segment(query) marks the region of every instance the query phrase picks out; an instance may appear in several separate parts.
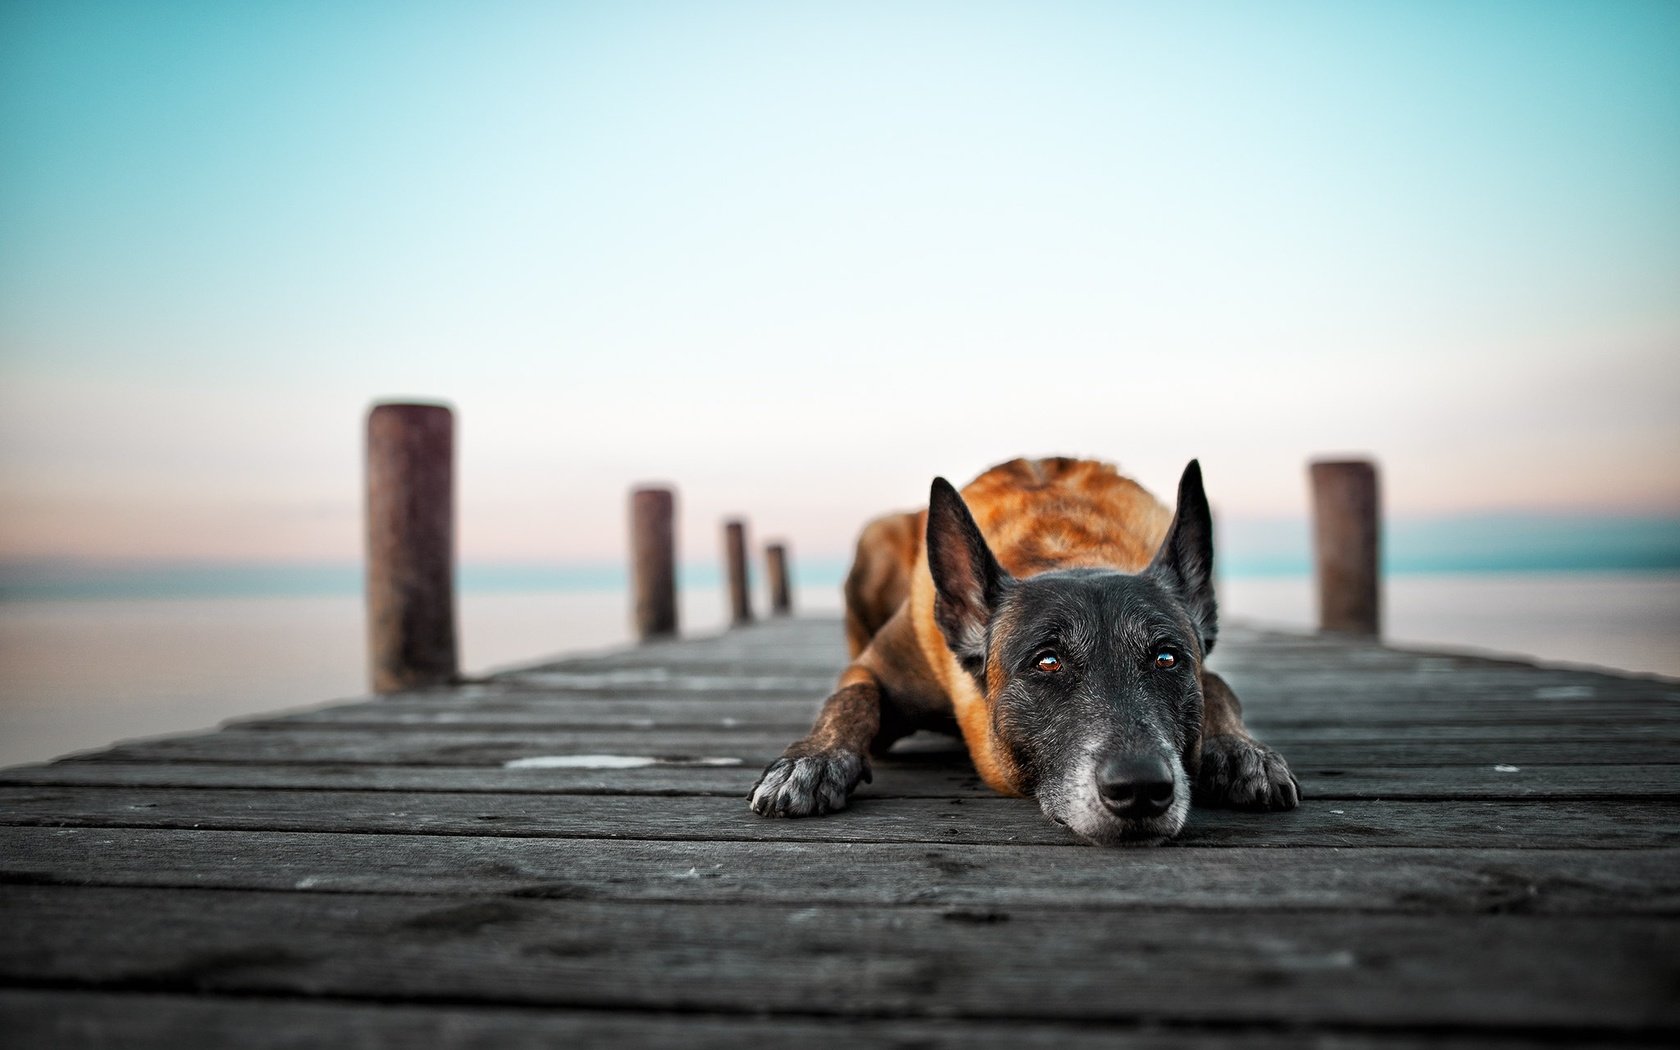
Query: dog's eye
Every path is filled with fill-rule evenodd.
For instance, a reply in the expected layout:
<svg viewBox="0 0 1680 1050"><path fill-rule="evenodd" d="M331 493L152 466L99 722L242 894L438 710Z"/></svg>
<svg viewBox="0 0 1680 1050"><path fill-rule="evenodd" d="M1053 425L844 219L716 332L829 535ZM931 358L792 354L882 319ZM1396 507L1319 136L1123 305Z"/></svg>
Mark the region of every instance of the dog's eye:
<svg viewBox="0 0 1680 1050"><path fill-rule="evenodd" d="M1156 670L1165 671L1175 668L1178 661L1176 656L1172 651L1162 650L1157 652L1153 659L1153 666Z"/></svg>
<svg viewBox="0 0 1680 1050"><path fill-rule="evenodd" d="M1051 673L1060 671L1064 665L1061 659L1054 651L1043 651L1034 659L1035 666L1038 670Z"/></svg>

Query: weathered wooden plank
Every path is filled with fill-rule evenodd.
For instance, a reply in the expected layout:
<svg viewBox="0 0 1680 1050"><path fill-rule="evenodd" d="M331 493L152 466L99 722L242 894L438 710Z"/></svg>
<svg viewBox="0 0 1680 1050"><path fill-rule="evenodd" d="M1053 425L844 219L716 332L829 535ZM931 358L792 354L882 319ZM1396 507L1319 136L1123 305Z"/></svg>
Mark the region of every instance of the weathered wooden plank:
<svg viewBox="0 0 1680 1050"><path fill-rule="evenodd" d="M539 690L581 693L635 690L687 695L697 699L740 693L769 693L824 696L832 690L838 669L813 671L745 667L726 671L713 668L664 665L644 668L560 669L537 671L475 684L480 690Z"/></svg>
<svg viewBox="0 0 1680 1050"><path fill-rule="evenodd" d="M1383 650L1351 657L1343 651L1257 647L1230 652L1223 644L1208 666L1234 683L1251 689L1285 681L1314 692L1356 682L1374 681L1385 688L1428 686L1449 692L1491 688L1570 689L1640 692L1672 700L1680 689L1680 679L1598 670L1548 667L1529 663L1466 661L1448 657ZM505 671L474 680L473 684L489 688L576 688L589 690L627 686L660 687L680 678L756 680L762 678L828 679L831 683L845 664L843 644L837 642L818 660L755 648L730 653L709 647L662 655L635 648L596 658L581 658ZM416 688L401 695L423 695L435 687Z"/></svg>
<svg viewBox="0 0 1680 1050"><path fill-rule="evenodd" d="M680 796L656 798L608 795L565 795L74 788L0 788L0 823L21 826L88 826L688 840L1020 843L1075 845L1073 835L1043 817L1034 802L1018 799L857 799L843 812L816 819L778 820L755 817L739 799ZM1250 814L1198 809L1177 841L1182 846L1374 846L1547 848L1559 846L1635 848L1670 845L1680 831L1680 812L1664 802L1350 801L1307 805L1286 813Z"/></svg>
<svg viewBox="0 0 1680 1050"><path fill-rule="evenodd" d="M657 765L628 769L530 768L376 765L62 762L0 770L0 785L30 785L269 789L330 789L561 794L698 795L744 797L760 773L758 766ZM1680 799L1680 765L1436 766L1321 769L1297 764L1294 768L1307 798L1314 802L1347 799L1419 800L1436 798L1557 800ZM860 797L985 798L995 794L980 782L962 753L947 755L889 757L874 762L874 781L859 787Z"/></svg>
<svg viewBox="0 0 1680 1050"><path fill-rule="evenodd" d="M813 643L799 638L781 639L766 637L766 632L750 630L743 639L712 638L668 646L656 644L594 655L531 663L490 676L498 677L561 672L647 668L711 669L723 673L837 673L847 660L844 638L837 628L833 636Z"/></svg>
<svg viewBox="0 0 1680 1050"><path fill-rule="evenodd" d="M1359 799L1420 800L1435 798L1553 800L1557 801L1625 798L1680 800L1680 765L1650 764L1606 765L1490 765L1387 767L1362 765L1336 769L1298 763L1291 765L1309 800Z"/></svg>
<svg viewBox="0 0 1680 1050"><path fill-rule="evenodd" d="M712 634L657 641L637 647L570 656L552 660L533 660L529 666L630 661L660 662L684 654L715 658L761 654L772 660L802 653L828 654L832 659L843 659L844 639L842 620L837 614L804 614L794 620L758 622L750 626ZM1276 630L1235 619L1224 619L1221 625L1220 650L1222 654L1259 646L1331 652L1348 652L1382 659L1405 651L1364 640ZM1475 662L1504 662L1499 658L1471 652L1444 654L1431 651L1430 655Z"/></svg>
<svg viewBox="0 0 1680 1050"><path fill-rule="evenodd" d="M682 1046L687 1050L735 1050L757 1046L845 1046L938 1050L1110 1050L1118 1044L1136 1050L1188 1050L1216 1044L1256 1050L1297 1050L1306 1045L1346 1050L1521 1050L1558 1046L1557 1033L1380 1033L1355 1028L1275 1031L1189 1026L1168 1029L1152 1024L949 1019L733 1016L444 1005L212 997L199 995L0 990L0 1026L13 1050L107 1050L115 1045L136 1050L296 1050L324 1046L353 1050L446 1046L482 1050L552 1050L556 1047ZM1581 1050L1669 1046L1666 1041L1575 1032L1569 1044Z"/></svg>
<svg viewBox="0 0 1680 1050"><path fill-rule="evenodd" d="M60 762L0 770L0 786L44 785L264 789L271 788L567 794L690 795L744 798L761 771L758 767L658 765L627 769L463 767L440 766L177 763ZM967 764L954 762L913 766L897 763L877 763L874 783L862 785L859 790L888 797L981 797L989 794Z"/></svg>
<svg viewBox="0 0 1680 1050"><path fill-rule="evenodd" d="M710 646L665 654L635 650L621 650L592 659L571 657L544 663L500 670L484 675L481 680L487 683L517 681L531 675L641 672L657 676L669 674L715 675L748 678L760 675L811 676L836 675L846 664L844 641L837 639L817 649L778 651L778 643L771 641L762 649L753 648L732 650L715 649Z"/></svg>
<svg viewBox="0 0 1680 1050"><path fill-rule="evenodd" d="M1488 694L1519 698L1525 695L1537 701L1608 696L1644 697L1670 706L1680 699L1680 681L1649 676L1554 669L1525 664L1465 668L1420 657L1409 657L1386 666L1370 666L1314 657L1309 662L1287 663L1270 654L1254 654L1256 658L1237 661L1215 661L1209 666L1244 694L1279 696L1335 696L1338 690L1351 703L1359 703L1367 682L1380 691L1404 691L1420 702L1462 695Z"/></svg>
<svg viewBox="0 0 1680 1050"><path fill-rule="evenodd" d="M598 711L530 710L487 712L470 711L343 713L321 718L274 718L250 721L223 727L234 732L356 732L373 733L446 731L453 733L518 732L524 734L580 732L651 731L677 742L691 732L726 730L792 741L808 733L818 706L814 703L800 703L767 710L763 717L743 719L734 704L714 712L690 703L688 711L647 713L637 705L616 713L606 704ZM1251 732L1297 745L1321 742L1397 742L1446 740L1453 742L1554 740L1593 743L1630 739L1659 741L1680 739L1680 719L1637 719L1625 712L1609 711L1575 718L1471 716L1427 724L1393 718L1304 720L1255 716L1246 720Z"/></svg>
<svg viewBox="0 0 1680 1050"><path fill-rule="evenodd" d="M1453 916L1223 912L1215 922L1196 912L1139 912L1098 921L1080 911L701 904L641 904L541 899L487 899L22 886L6 889L0 911L10 935L0 943L0 979L90 988L395 998L602 1008L1140 1021L1164 1016L1193 1021L1521 1027L1680 1028L1680 920L1653 917ZM1558 966L1558 959L1591 959L1591 966Z"/></svg>
<svg viewBox="0 0 1680 1050"><path fill-rule="evenodd" d="M1386 685L1434 685L1448 689L1567 682L1644 681L1647 689L1672 690L1675 683L1659 679L1620 678L1603 672L1564 670L1521 664L1466 664L1453 660L1384 652L1378 660L1350 659L1338 652L1274 652L1226 653L1223 647L1209 667L1228 677L1250 681L1297 681L1324 689L1368 678ZM844 645L837 643L820 659L774 657L755 650L734 655L705 651L657 656L634 650L595 660L572 660L499 672L475 680L474 685L591 690L629 687L668 687L677 680L695 679L703 689L711 682L767 680L806 684L814 680L831 684L846 664Z"/></svg>
<svg viewBox="0 0 1680 1050"><path fill-rule="evenodd" d="M1245 664L1239 669L1214 666L1247 701L1264 702L1317 700L1344 706L1377 706L1398 702L1445 708L1478 697L1547 703L1554 700L1624 698L1668 709L1680 705L1680 685L1673 681L1551 671L1532 667L1487 669L1471 671L1405 665L1375 669L1318 665L1280 669L1273 663ZM762 693L822 696L833 689L837 668L807 669L792 672L743 664L739 666L679 665L580 668L567 665L544 671L499 676L452 689L419 690L396 695L411 699L530 694L575 695L652 695L680 697L685 690L700 700L731 693Z"/></svg>
<svg viewBox="0 0 1680 1050"><path fill-rule="evenodd" d="M420 728L464 730L528 727L561 729L586 728L773 728L798 732L808 728L821 703L821 698L771 699L728 695L698 704L691 698L650 698L643 696L604 698L585 696L573 698L522 697L443 704L437 702L377 701L290 714L256 717L225 723L224 729L242 731Z"/></svg>
<svg viewBox="0 0 1680 1050"><path fill-rule="evenodd" d="M231 721L223 727L241 731L262 730L421 727L492 729L500 727L573 728L645 728L774 727L801 731L809 726L822 701L812 694L793 698L725 695L697 704L691 694L677 697L524 694L505 694L499 697L456 701L398 699L353 703L293 713L273 714ZM1680 708L1662 708L1638 701L1588 700L1582 701L1478 700L1473 703L1439 704L1426 710L1409 703L1350 705L1340 699L1312 702L1294 699L1269 706L1250 705L1248 720L1253 727L1292 731L1327 726L1358 727L1465 726L1544 726L1567 732L1600 726L1610 721L1665 728L1670 734L1680 734Z"/></svg>
<svg viewBox="0 0 1680 1050"><path fill-rule="evenodd" d="M662 758L734 758L749 764L762 764L779 754L791 738L787 734L715 729L665 733L634 729L551 731L417 730L363 731L304 730L283 732L220 733L120 743L108 749L72 756L76 761L148 761L360 763L491 765L542 756L587 755L651 756Z"/></svg>
<svg viewBox="0 0 1680 1050"><path fill-rule="evenodd" d="M1219 649L1214 658L1215 667L1228 675L1259 667L1270 673L1318 668L1357 668L1361 675L1386 671L1430 673L1444 671L1528 674L1553 680L1624 679L1631 676L1581 667L1537 665L1531 661L1478 651L1384 645L1325 636L1260 629L1234 619L1222 621ZM834 671L844 663L843 633L838 618L802 617L791 622L759 625L724 636L688 639L666 645L647 646L555 661L535 662L512 673L535 669L674 665L735 667L743 671L791 664ZM1674 679L1643 675L1630 677L1663 685L1672 694L1680 685Z"/></svg>
<svg viewBox="0 0 1680 1050"><path fill-rule="evenodd" d="M825 903L878 906L921 904L1099 910L1140 908L1447 913L1567 913L1680 914L1680 849L1594 851L1389 849L1071 850L1048 855L1041 847L860 843L573 841L558 845L553 839L88 828L0 827L0 883L502 896L629 901Z"/></svg>
<svg viewBox="0 0 1680 1050"><path fill-rule="evenodd" d="M1672 718L1680 708L1680 688L1629 679L1595 676L1585 681L1563 679L1546 673L1485 675L1473 680L1463 676L1294 673L1225 674L1249 710L1286 714L1301 710L1311 717L1354 714L1412 716L1423 722L1447 718L1462 710L1507 709L1514 714L1560 710L1601 711L1611 704L1624 705L1639 716ZM454 687L393 694L383 701L415 707L455 707L468 703L610 700L684 702L710 706L737 698L814 704L834 690L834 675L782 676L759 673L727 676L656 667L648 670L573 671L542 677L506 677Z"/></svg>
<svg viewBox="0 0 1680 1050"><path fill-rule="evenodd" d="M1680 694L1633 680L1596 678L1590 685L1562 684L1550 676L1513 682L1506 676L1477 683L1406 679L1385 681L1375 676L1310 677L1269 674L1231 682L1249 706L1289 712L1299 707L1315 715L1343 712L1405 715L1416 709L1419 720L1440 719L1463 709L1506 708L1515 713L1569 709L1599 711L1612 704L1624 705L1641 715L1672 716L1680 706ZM417 707L452 707L468 703L612 700L693 701L707 705L734 698L813 703L831 693L835 680L824 677L805 681L758 677L681 676L671 680L640 683L597 678L595 687L550 686L515 678L392 695L379 700L349 698L375 706L380 701ZM684 689L684 683L697 684L698 688Z"/></svg>
<svg viewBox="0 0 1680 1050"><path fill-rule="evenodd" d="M418 765L487 765L552 755L609 754L634 756L735 758L748 765L764 765L804 731L791 726L775 732L752 727L673 731L625 729L580 730L462 729L451 731L422 729L346 730L308 729L214 734L122 743L105 750L73 756L79 761L145 761L363 763ZM1663 764L1680 762L1680 738L1661 728L1610 723L1564 736L1542 727L1422 727L1402 733L1344 727L1269 730L1260 735L1296 764L1325 767L1505 764Z"/></svg>

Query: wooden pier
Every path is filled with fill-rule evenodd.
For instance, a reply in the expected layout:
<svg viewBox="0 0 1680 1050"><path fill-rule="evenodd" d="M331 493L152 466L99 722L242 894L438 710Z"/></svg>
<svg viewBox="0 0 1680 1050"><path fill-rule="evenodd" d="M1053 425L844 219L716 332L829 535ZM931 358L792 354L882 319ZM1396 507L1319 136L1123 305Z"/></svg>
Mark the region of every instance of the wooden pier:
<svg viewBox="0 0 1680 1050"><path fill-rule="evenodd" d="M838 620L778 617L711 639L662 642L493 677L242 722L213 733L132 743L0 774L0 1024L7 1047L643 1046L1072 1047L1674 1045L1680 1025L1680 682L1386 648L1370 640L1228 630L1213 661L1245 699L1251 725L1290 759L1307 797L1299 811L1264 816L1197 810L1177 843L1147 850L1080 846L1029 803L988 794L950 741L906 740L842 815L765 821L744 800L761 766L802 731L844 657Z"/></svg>

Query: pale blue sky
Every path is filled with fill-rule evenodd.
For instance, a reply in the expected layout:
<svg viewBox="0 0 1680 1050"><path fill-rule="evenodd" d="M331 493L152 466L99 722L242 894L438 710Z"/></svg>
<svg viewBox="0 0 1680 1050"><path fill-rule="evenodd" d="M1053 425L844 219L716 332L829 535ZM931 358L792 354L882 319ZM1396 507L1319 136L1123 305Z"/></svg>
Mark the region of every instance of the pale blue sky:
<svg viewBox="0 0 1680 1050"><path fill-rule="evenodd" d="M1304 459L1318 452L1367 451L1380 457L1396 515L1505 511L1680 512L1680 12L1675 3L1327 4L104 4L4 2L0 21L0 555L351 559L359 551L359 418L370 398L408 394L451 399L462 413L461 547L468 559L614 558L622 544L624 487L650 477L682 485L688 549L709 557L718 515L737 510L815 554L840 553L869 512L922 499L934 472L960 480L1012 454L1071 452L1119 459L1167 493L1186 457L1202 457L1214 502L1228 521L1300 514Z"/></svg>

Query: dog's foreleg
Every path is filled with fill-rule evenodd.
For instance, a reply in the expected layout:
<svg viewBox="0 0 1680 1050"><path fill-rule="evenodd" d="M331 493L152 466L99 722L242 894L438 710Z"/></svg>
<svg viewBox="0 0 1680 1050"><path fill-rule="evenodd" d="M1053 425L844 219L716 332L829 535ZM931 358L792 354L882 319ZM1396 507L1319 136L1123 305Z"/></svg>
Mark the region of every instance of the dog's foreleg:
<svg viewBox="0 0 1680 1050"><path fill-rule="evenodd" d="M1201 762L1194 793L1198 804L1258 810L1285 810L1295 808L1301 798L1299 786L1282 756L1252 737L1242 722L1240 702L1228 685L1215 673L1204 671L1202 677L1204 695Z"/></svg>
<svg viewBox="0 0 1680 1050"><path fill-rule="evenodd" d="M874 671L855 663L841 677L838 690L826 700L810 734L786 748L782 756L768 766L748 796L753 810L762 816L817 816L844 808L851 793L860 782L871 779L868 752L881 727L881 684Z"/></svg>

